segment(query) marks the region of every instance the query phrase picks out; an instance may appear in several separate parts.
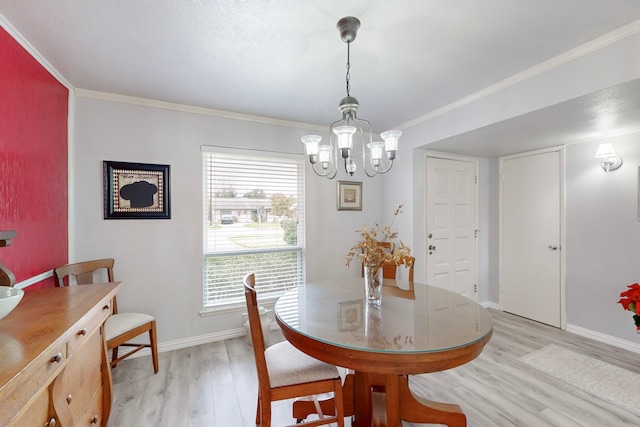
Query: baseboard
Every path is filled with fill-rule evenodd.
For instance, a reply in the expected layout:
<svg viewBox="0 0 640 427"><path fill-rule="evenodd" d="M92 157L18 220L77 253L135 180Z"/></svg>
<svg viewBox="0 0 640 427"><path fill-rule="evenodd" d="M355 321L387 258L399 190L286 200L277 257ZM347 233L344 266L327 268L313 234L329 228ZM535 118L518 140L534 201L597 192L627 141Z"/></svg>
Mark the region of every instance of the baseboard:
<svg viewBox="0 0 640 427"><path fill-rule="evenodd" d="M640 344L604 334L574 325L567 324L566 331L598 341L637 353L640 353Z"/></svg>
<svg viewBox="0 0 640 427"><path fill-rule="evenodd" d="M241 337L246 335L246 328L242 327L219 332L192 337L184 339L176 340L158 344L158 352L160 353L215 342L233 338ZM150 349L144 348L131 356L131 358L150 355ZM280 327L274 322L271 326L271 330L276 330Z"/></svg>
<svg viewBox="0 0 640 427"><path fill-rule="evenodd" d="M480 305L485 308L489 308L499 310L499 304L491 301L486 301L482 302L479 302Z"/></svg>
<svg viewBox="0 0 640 427"><path fill-rule="evenodd" d="M238 337L246 335L246 330L244 327L208 334L182 339L162 343L158 343L158 352L160 353L210 343ZM150 355L150 348L145 348L130 356L132 358Z"/></svg>
<svg viewBox="0 0 640 427"><path fill-rule="evenodd" d="M591 330L571 324L567 324L566 331L572 333L607 344L637 353L640 353L640 344L628 341L615 337ZM499 304L491 301L486 301L478 303L485 308L490 308L500 310Z"/></svg>

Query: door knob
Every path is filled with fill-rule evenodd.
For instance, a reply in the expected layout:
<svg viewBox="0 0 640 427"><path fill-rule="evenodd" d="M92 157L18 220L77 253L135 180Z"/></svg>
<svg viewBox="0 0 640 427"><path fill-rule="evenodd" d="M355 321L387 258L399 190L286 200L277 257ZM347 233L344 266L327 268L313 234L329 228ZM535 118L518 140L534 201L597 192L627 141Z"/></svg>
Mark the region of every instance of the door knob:
<svg viewBox="0 0 640 427"><path fill-rule="evenodd" d="M429 254L432 254L432 251L436 250L436 246L434 245L430 245L428 246Z"/></svg>
<svg viewBox="0 0 640 427"><path fill-rule="evenodd" d="M550 245L549 244L548 249L553 250L554 250L554 251L558 249L558 246L556 245Z"/></svg>

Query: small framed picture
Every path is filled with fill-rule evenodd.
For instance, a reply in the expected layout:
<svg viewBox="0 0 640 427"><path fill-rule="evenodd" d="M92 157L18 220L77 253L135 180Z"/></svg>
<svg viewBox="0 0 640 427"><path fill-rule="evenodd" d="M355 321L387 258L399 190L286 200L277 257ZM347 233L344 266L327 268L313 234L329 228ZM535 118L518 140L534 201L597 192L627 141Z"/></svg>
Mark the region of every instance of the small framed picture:
<svg viewBox="0 0 640 427"><path fill-rule="evenodd" d="M363 318L363 299L358 300L348 301L338 303L338 315L339 323L338 328L340 332L343 332L358 329L362 326Z"/></svg>
<svg viewBox="0 0 640 427"><path fill-rule="evenodd" d="M362 211L362 182L341 181L337 181L337 210L355 210Z"/></svg>
<svg viewBox="0 0 640 427"><path fill-rule="evenodd" d="M103 161L104 219L170 219L170 195L169 191L170 165L134 163L107 161Z"/></svg>

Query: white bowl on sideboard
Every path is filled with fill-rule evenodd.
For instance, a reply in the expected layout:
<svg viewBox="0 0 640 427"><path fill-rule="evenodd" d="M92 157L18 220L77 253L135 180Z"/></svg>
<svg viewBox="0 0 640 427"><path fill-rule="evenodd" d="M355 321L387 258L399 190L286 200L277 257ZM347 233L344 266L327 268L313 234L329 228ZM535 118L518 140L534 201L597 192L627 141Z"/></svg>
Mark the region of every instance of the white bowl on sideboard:
<svg viewBox="0 0 640 427"><path fill-rule="evenodd" d="M25 292L21 289L18 289L6 286L0 286L0 319L4 318L8 314L16 307L21 300Z"/></svg>

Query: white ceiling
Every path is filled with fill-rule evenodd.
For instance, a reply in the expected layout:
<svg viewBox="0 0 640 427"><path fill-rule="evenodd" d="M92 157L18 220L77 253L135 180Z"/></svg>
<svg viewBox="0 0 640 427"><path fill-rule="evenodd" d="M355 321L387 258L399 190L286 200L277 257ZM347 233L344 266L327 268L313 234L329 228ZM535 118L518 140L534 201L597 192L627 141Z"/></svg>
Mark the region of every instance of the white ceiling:
<svg viewBox="0 0 640 427"><path fill-rule="evenodd" d="M351 95L360 99L360 115L373 123L375 132L400 126L640 18L639 0L382 0L374 1L352 0L155 0L143 1L121 0L3 0L0 4L0 16L73 87L324 126L338 118L337 103L346 95L345 80L346 47L334 26L340 17L354 15L363 23L351 47ZM473 145L474 133L434 144L433 149L446 142L451 150L477 155L504 154L499 141L526 126L533 139L573 140L592 119L594 105L612 95L621 102L621 127L637 116L640 92L638 83L629 85L627 94L616 88L556 106L554 111L542 111L478 130L497 142L481 149Z"/></svg>

